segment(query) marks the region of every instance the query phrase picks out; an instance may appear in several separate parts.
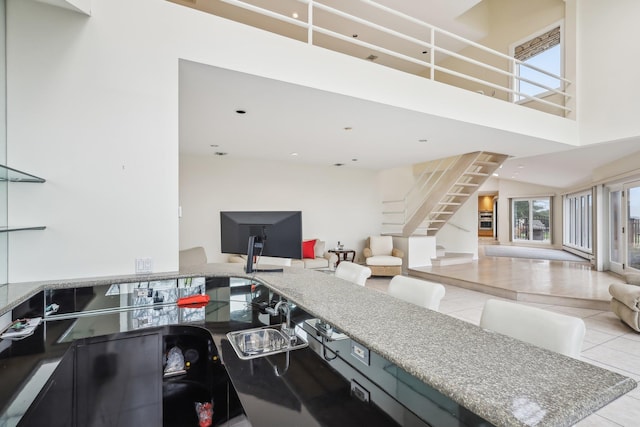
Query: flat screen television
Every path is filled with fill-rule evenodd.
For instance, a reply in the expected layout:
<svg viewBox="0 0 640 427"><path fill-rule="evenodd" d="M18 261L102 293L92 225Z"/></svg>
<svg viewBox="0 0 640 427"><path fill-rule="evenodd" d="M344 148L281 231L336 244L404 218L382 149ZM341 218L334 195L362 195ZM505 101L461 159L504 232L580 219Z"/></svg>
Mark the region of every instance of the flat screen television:
<svg viewBox="0 0 640 427"><path fill-rule="evenodd" d="M221 239L221 253L242 254L247 255L246 273L257 271L253 267L254 257L262 255L266 256L298 259L302 259L302 220L301 211L220 211ZM282 269L271 269L270 271L282 271Z"/></svg>

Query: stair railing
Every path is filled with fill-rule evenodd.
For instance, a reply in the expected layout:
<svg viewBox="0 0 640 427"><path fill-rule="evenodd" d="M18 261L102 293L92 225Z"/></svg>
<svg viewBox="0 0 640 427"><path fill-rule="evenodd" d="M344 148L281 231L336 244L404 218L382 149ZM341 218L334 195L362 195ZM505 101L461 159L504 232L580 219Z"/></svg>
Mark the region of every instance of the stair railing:
<svg viewBox="0 0 640 427"><path fill-rule="evenodd" d="M382 201L383 205L398 204L402 206L400 211L383 210L383 215L402 215L402 222L384 222L383 225L395 225L404 226L409 218L413 215L430 195L433 190L450 169L459 161L462 156L455 156L437 160L426 163L423 170L409 190L407 191L402 199L390 200Z"/></svg>

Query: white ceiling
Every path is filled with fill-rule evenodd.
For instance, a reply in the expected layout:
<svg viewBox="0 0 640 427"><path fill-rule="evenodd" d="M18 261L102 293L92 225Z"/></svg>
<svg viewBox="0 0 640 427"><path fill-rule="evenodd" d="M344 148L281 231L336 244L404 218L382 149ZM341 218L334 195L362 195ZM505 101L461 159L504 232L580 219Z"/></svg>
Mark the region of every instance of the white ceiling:
<svg viewBox="0 0 640 427"><path fill-rule="evenodd" d="M207 155L223 152L232 157L326 165L341 163L348 167L379 169L398 167L473 151L492 151L513 156L499 172L502 178L511 179L562 188L570 187L589 181L593 169L640 149L640 140L616 142L568 150L567 146L553 142L420 113L247 74L181 60L180 68L180 152L184 154ZM383 4L452 31L474 39L482 35L482 25L464 25L456 18L478 4L480 0L431 0L418 2L409 0L378 0ZM245 110L247 114L236 114L237 109Z"/></svg>

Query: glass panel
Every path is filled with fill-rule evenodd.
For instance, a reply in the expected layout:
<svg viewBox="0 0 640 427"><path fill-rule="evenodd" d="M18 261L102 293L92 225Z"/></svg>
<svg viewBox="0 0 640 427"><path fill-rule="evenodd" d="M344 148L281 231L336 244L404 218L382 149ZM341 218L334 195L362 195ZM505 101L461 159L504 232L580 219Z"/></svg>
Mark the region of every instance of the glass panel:
<svg viewBox="0 0 640 427"><path fill-rule="evenodd" d="M563 244L569 246L575 247L586 252L592 253L592 197L591 193L586 192L579 194L565 196L565 209L563 213L565 227ZM550 240L550 231L548 237L544 240Z"/></svg>
<svg viewBox="0 0 640 427"><path fill-rule="evenodd" d="M5 29L6 25L5 10L5 0L0 0L0 165L7 162L6 153L6 52L6 38ZM8 255L8 237L5 235L0 238L0 284L8 284L8 269L7 265ZM0 226L7 226L8 222L7 205L7 200L8 184L5 182L0 184ZM5 297L8 293L7 287L1 287L0 292Z"/></svg>
<svg viewBox="0 0 640 427"><path fill-rule="evenodd" d="M513 240L529 240L529 200L517 200L513 202Z"/></svg>
<svg viewBox="0 0 640 427"><path fill-rule="evenodd" d="M628 190L628 229L627 227L628 243L627 251L628 257L628 267L635 269L640 269L640 187L633 187Z"/></svg>
<svg viewBox="0 0 640 427"><path fill-rule="evenodd" d="M532 240L537 241L548 241L550 238L550 201L547 199L540 200L532 200L532 219L531 223L532 235Z"/></svg>
<svg viewBox="0 0 640 427"><path fill-rule="evenodd" d="M561 49L560 45L556 45L525 61L525 63L536 67L557 75L561 75ZM519 65L519 76L538 83L543 84L548 87L557 89L561 87L561 81L557 78L552 77L534 70L524 65ZM532 96L547 92L547 89L519 80L519 92ZM526 99L524 96L520 96L520 99Z"/></svg>
<svg viewBox="0 0 640 427"><path fill-rule="evenodd" d="M0 182L4 181L19 182L33 182L42 183L46 181L42 178L38 177L0 164Z"/></svg>
<svg viewBox="0 0 640 427"><path fill-rule="evenodd" d="M610 238L610 262L618 263L622 263L621 247L621 218L622 212L621 208L622 202L622 191L612 191L610 194L610 228L609 232Z"/></svg>

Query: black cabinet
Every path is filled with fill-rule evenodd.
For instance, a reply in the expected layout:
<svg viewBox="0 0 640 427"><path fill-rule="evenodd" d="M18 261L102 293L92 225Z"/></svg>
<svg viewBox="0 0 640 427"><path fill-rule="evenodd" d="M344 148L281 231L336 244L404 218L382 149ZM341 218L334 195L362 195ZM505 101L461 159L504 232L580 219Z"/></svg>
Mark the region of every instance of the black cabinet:
<svg viewBox="0 0 640 427"><path fill-rule="evenodd" d="M198 420L195 408L195 402L213 402L214 408L213 425L221 425L231 418L243 412L237 396L221 363L211 334L205 329L193 326L179 325L154 328L78 340L68 349L51 377L18 425L22 427L41 426L46 419L47 425L89 427L114 426L124 427L145 425L154 426L198 426ZM164 377L166 354L174 347L179 348L184 360L184 371L177 375Z"/></svg>

